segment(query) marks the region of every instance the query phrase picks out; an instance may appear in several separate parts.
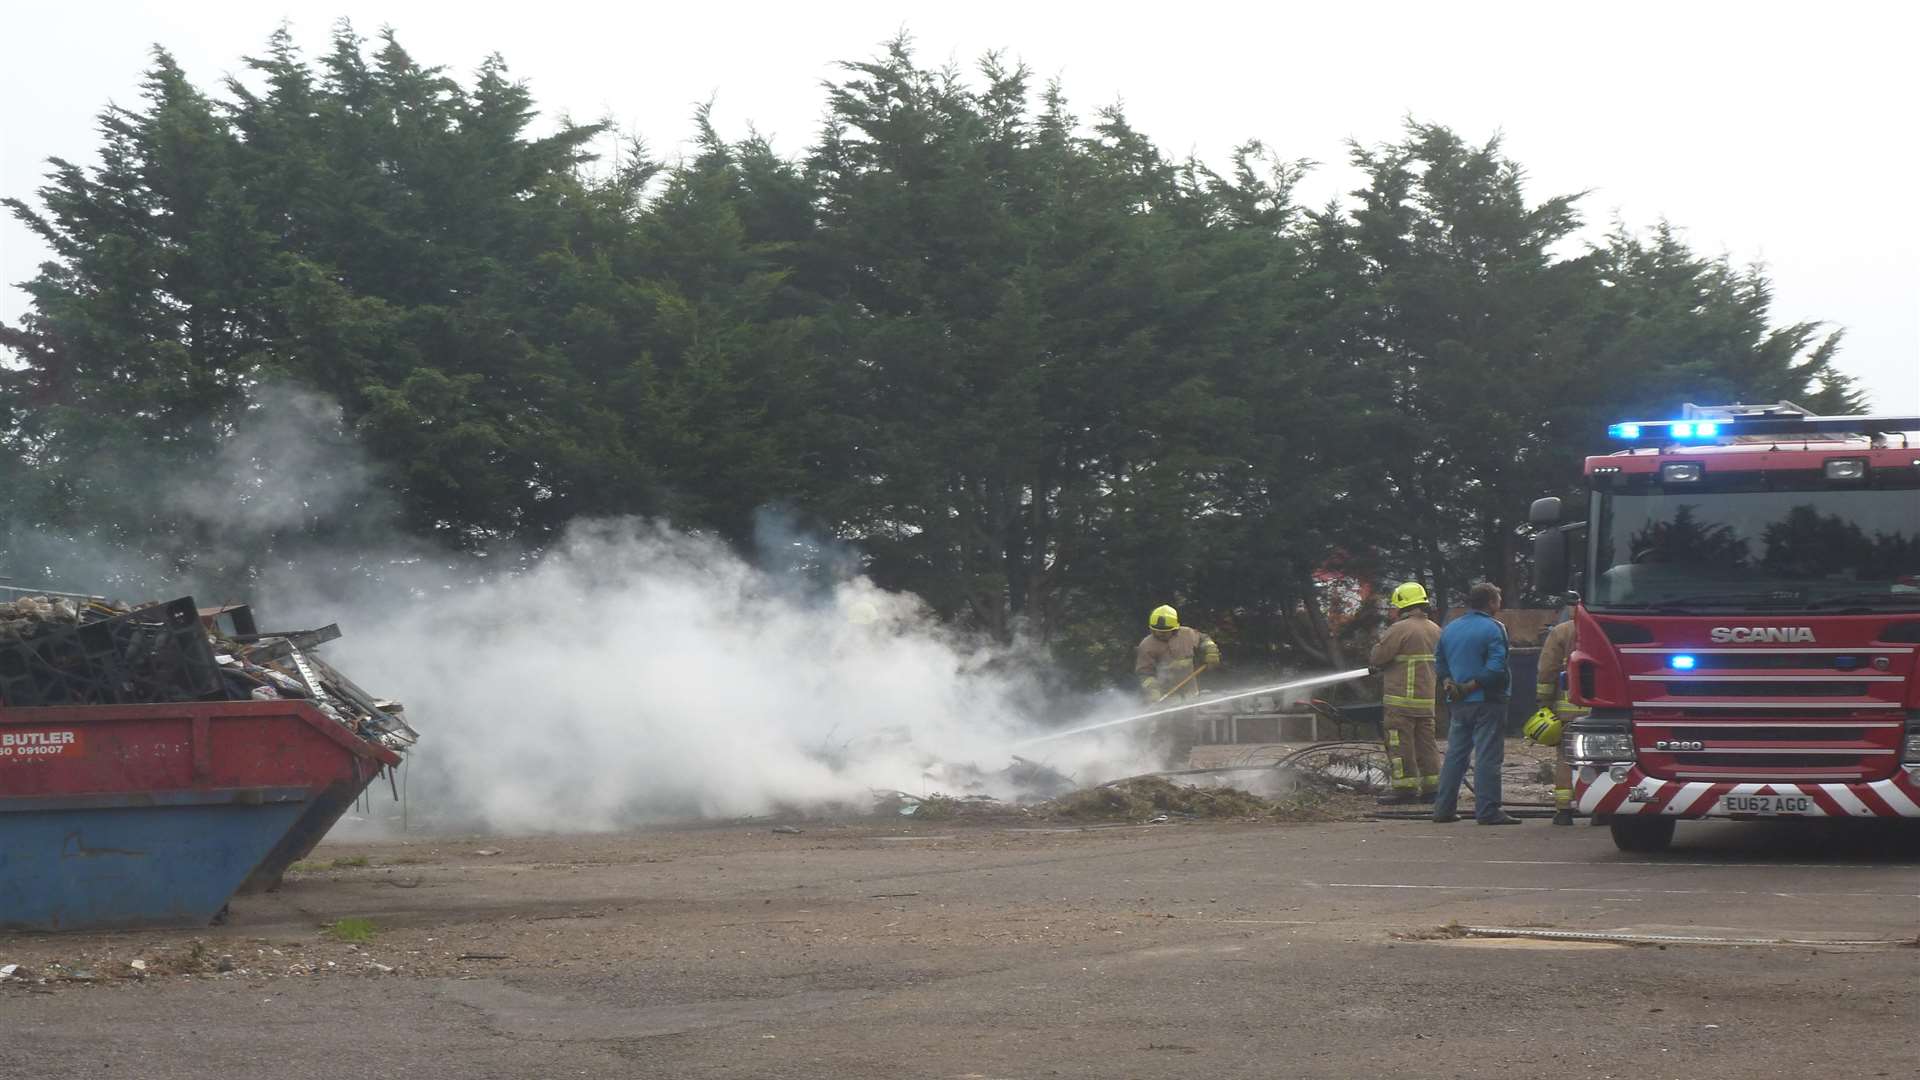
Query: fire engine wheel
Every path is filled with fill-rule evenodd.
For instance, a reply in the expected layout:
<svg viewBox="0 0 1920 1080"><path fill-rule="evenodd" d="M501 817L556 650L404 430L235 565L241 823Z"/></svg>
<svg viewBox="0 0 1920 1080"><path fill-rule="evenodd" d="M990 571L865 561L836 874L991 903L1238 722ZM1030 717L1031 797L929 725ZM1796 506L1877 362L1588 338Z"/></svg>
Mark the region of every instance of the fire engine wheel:
<svg viewBox="0 0 1920 1080"><path fill-rule="evenodd" d="M1667 850L1671 844L1675 832L1676 818L1662 815L1648 818L1614 817L1610 823L1612 838L1617 848L1623 852L1644 853L1655 853Z"/></svg>

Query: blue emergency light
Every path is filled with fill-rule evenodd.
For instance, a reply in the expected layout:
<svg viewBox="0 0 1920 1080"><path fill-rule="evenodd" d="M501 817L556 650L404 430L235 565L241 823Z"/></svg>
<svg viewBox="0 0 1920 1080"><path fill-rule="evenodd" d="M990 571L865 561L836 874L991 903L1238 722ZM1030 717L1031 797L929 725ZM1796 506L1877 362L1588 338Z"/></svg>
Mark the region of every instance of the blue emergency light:
<svg viewBox="0 0 1920 1080"><path fill-rule="evenodd" d="M1725 421L1701 420L1670 420L1615 423L1609 426L1608 435L1612 438L1629 441L1638 441L1644 438L1653 439L1668 439L1678 441L1697 439L1710 439L1719 437L1728 425Z"/></svg>
<svg viewBox="0 0 1920 1080"><path fill-rule="evenodd" d="M1695 656L1687 654L1676 654L1670 657L1669 663L1670 667L1676 670L1689 671L1695 669L1697 661Z"/></svg>
<svg viewBox="0 0 1920 1080"><path fill-rule="evenodd" d="M1632 442L1683 442L1732 436L1779 435L1795 438L1829 438L1846 434L1863 435L1920 432L1920 416L1861 415L1857 416L1816 416L1786 402L1775 406L1736 405L1713 407L1720 414L1704 420L1697 416L1681 419L1626 421L1610 424L1606 432L1611 439ZM1703 407L1689 406L1689 411L1706 412Z"/></svg>

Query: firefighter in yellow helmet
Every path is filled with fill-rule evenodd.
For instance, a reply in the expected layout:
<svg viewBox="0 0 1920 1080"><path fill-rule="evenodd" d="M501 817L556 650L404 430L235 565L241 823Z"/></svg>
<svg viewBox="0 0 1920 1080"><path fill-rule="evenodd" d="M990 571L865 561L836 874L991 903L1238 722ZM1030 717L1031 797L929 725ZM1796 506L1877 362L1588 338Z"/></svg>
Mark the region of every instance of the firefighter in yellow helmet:
<svg viewBox="0 0 1920 1080"><path fill-rule="evenodd" d="M1428 615L1429 598L1422 584L1409 581L1392 590L1391 603L1398 615L1369 655L1369 670L1382 676L1383 724L1392 790L1382 803L1408 803L1433 800L1438 784L1440 760L1435 731L1435 652L1442 630Z"/></svg>
<svg viewBox="0 0 1920 1080"><path fill-rule="evenodd" d="M1574 620L1569 618L1553 626L1543 643L1538 659L1536 683L1536 699L1541 706L1525 724L1524 735L1542 745L1557 747L1554 777L1555 825L1573 825L1571 773L1567 742L1562 733L1565 725L1586 712L1585 708L1575 704L1569 699L1565 676L1576 633Z"/></svg>
<svg viewBox="0 0 1920 1080"><path fill-rule="evenodd" d="M1149 615L1149 634L1137 645L1135 670L1147 703L1156 703L1177 690L1180 698L1190 698L1198 693L1197 680L1188 678L1195 672L1196 659L1210 668L1221 664L1220 651L1210 637L1190 627L1181 627L1176 609L1162 604Z"/></svg>

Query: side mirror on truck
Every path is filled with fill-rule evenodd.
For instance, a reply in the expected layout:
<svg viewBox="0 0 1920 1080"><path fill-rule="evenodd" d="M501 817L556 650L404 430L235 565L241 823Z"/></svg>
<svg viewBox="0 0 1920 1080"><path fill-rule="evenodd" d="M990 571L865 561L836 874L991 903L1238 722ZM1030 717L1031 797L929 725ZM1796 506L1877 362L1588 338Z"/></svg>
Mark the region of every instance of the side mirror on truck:
<svg viewBox="0 0 1920 1080"><path fill-rule="evenodd" d="M1578 564L1585 560L1573 557L1577 552L1584 552L1588 523L1580 522L1546 524L1534 535L1532 590L1541 595L1583 594L1586 586L1584 568ZM1539 500L1546 503L1559 500Z"/></svg>
<svg viewBox="0 0 1920 1080"><path fill-rule="evenodd" d="M1556 524L1537 532L1534 538L1532 588L1535 593L1556 594L1565 590L1567 584L1568 566L1566 533Z"/></svg>
<svg viewBox="0 0 1920 1080"><path fill-rule="evenodd" d="M1558 497L1549 496L1534 500L1529 509L1528 521L1537 531L1534 538L1532 589L1535 593L1550 596L1559 596L1569 591L1580 593L1584 587L1583 572L1570 577L1572 570L1569 549L1577 543L1583 550L1586 522L1563 522L1563 501Z"/></svg>

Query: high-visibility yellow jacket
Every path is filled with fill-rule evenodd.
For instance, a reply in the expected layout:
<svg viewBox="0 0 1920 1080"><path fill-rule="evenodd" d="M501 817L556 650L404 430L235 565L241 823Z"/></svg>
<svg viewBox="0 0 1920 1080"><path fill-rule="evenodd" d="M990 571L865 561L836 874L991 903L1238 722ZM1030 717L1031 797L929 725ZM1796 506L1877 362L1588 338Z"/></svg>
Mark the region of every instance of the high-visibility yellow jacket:
<svg viewBox="0 0 1920 1080"><path fill-rule="evenodd" d="M1542 646L1538 659L1536 683L1536 699L1539 705L1550 707L1561 716L1584 713L1587 709L1570 701L1563 677L1575 642L1576 630L1574 622L1570 619L1553 626Z"/></svg>
<svg viewBox="0 0 1920 1080"><path fill-rule="evenodd" d="M1370 654L1369 668L1382 674L1383 704L1389 708L1428 714L1433 714L1436 685L1434 666L1435 650L1441 635L1441 628L1432 622L1423 610L1415 609L1409 611L1387 629Z"/></svg>
<svg viewBox="0 0 1920 1080"><path fill-rule="evenodd" d="M1220 661L1219 649L1210 637L1190 627L1180 627L1164 641L1149 633L1139 644L1136 650L1135 672L1141 679L1143 691L1151 697L1169 691L1193 672L1197 653L1202 664L1218 665ZM1189 683L1182 696L1192 696L1198 690Z"/></svg>

